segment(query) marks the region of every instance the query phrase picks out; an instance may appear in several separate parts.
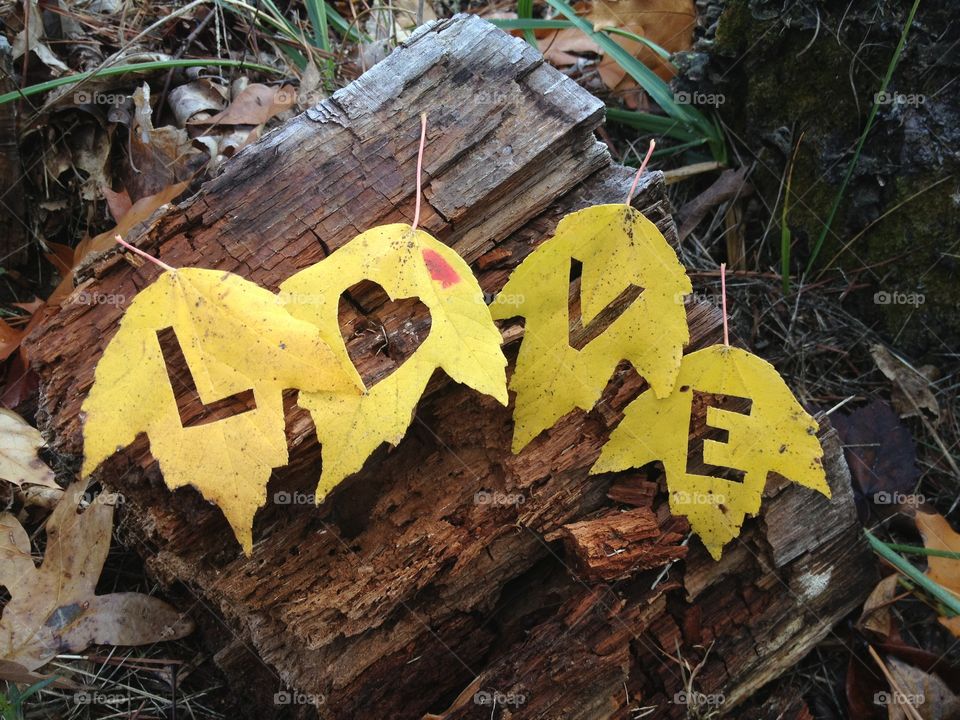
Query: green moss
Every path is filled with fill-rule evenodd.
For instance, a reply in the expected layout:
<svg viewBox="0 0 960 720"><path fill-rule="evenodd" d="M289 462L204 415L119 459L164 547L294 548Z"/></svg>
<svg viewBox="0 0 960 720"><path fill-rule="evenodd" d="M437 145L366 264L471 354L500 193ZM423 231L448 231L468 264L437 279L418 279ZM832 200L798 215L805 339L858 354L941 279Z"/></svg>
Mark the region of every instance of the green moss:
<svg viewBox="0 0 960 720"><path fill-rule="evenodd" d="M717 29L716 50L733 69L725 75L726 103L719 109L727 126L734 130L736 142L752 147L759 162L750 180L769 208L773 208L781 187L786 157L760 140L785 127L794 144L802 137L792 180L793 195L789 218L795 241L794 266L811 247L822 228L837 191L837 183L851 158L849 153L864 125L880 80L865 68L883 68L889 62L891 47L881 42L863 47L855 63L851 87L851 42L840 43L832 33L821 31L812 45L813 32L778 17L759 20L752 15L748 0L731 0ZM960 344L960 260L944 256L960 236L960 209L952 197L957 183L945 182L896 210L865 233L834 264L872 287L853 294L846 302L860 305L861 316L902 348L916 354L941 353ZM927 168L914 165L898 173L885 170L879 179L887 184L879 188L874 175L865 175L863 181L880 194L877 212L885 212L946 174L960 175L960 167ZM862 228L871 205L858 196L856 179L841 204L817 263L822 268ZM899 157L897 126L888 123L886 133L874 132L867 142L861 164ZM876 291L923 295L924 305L874 303ZM896 73L904 87L919 87L923 68L907 62ZM779 250L767 261L778 264ZM780 219L780 207L776 207L775 223ZM878 268L860 272L866 265Z"/></svg>
<svg viewBox="0 0 960 720"><path fill-rule="evenodd" d="M917 347L935 354L942 354L951 347L956 348L960 339L960 283L957 279L960 261L948 255L960 248L952 247L960 236L960 214L952 195L954 188L951 182L945 182L911 200L872 227L851 248L867 265L877 265L896 257L895 262L877 268L874 280L880 290L890 293L915 294L923 298L923 305L891 304L879 306L877 316L885 332L905 345ZM893 195L886 206L891 209L943 176L930 173L895 178ZM852 255L841 259L840 264L843 268L861 263Z"/></svg>

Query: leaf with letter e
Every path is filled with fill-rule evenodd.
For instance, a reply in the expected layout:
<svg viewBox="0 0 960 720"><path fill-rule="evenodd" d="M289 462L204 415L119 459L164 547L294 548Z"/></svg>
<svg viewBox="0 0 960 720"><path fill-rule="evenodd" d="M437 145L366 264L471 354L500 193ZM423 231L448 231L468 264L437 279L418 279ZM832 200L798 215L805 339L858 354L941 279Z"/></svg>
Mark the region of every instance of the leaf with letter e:
<svg viewBox="0 0 960 720"><path fill-rule="evenodd" d="M646 380L659 398L670 394L679 369L682 349L689 339L683 297L692 291L691 283L671 246L652 222L626 203L591 206L561 218L553 237L542 244L516 268L491 308L494 319L525 317L524 336L510 386L516 393L513 451L517 453L540 433L576 407L588 411L595 405L619 362L627 359ZM636 298L597 336L580 349L571 346L568 303L571 262L582 264L580 312L585 327L633 287Z"/></svg>
<svg viewBox="0 0 960 720"><path fill-rule="evenodd" d="M822 462L823 450L817 438L818 423L805 412L771 364L740 348L716 345L685 355L674 391L664 399L647 390L628 405L623 421L614 429L590 474L623 470L656 461L663 462L672 514L685 516L714 559L719 559L724 545L739 535L745 515L758 513L768 473L772 472L831 497ZM748 413L707 405L706 426L720 433L720 439L703 439L703 463L742 472L742 481L688 472L688 459L691 419L696 395L750 400Z"/></svg>
<svg viewBox="0 0 960 720"><path fill-rule="evenodd" d="M359 470L368 456L384 441L397 445L411 423L414 409L435 369L442 368L452 379L507 404L505 372L506 360L500 348L501 337L489 314L481 289L467 264L456 252L428 234L405 224L391 224L367 230L320 262L293 275L279 287L291 315L315 324L343 363L350 361L338 326L338 305L342 292L365 279L378 283L392 300L417 297L431 311L431 325L428 337L396 370L360 396L302 391L297 402L311 412L322 447L322 475L315 494L317 503L345 477Z"/></svg>

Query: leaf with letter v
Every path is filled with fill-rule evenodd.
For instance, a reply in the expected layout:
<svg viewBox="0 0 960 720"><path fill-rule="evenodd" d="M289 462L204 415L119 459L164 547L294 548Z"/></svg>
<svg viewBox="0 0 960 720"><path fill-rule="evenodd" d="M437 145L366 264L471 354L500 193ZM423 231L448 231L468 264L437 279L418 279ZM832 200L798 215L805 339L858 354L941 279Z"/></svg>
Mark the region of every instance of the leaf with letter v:
<svg viewBox="0 0 960 720"><path fill-rule="evenodd" d="M596 403L620 360L629 360L660 398L671 391L679 369L682 349L689 339L683 297L692 291L691 283L672 248L652 222L626 203L590 206L561 218L554 236L541 245L517 267L491 308L494 319L522 316L526 319L523 340L510 386L516 393L513 451L518 452L540 433L573 409L590 410ZM580 292L581 330L570 330L569 284L571 260L581 263ZM593 337L597 319L611 319L607 327Z"/></svg>

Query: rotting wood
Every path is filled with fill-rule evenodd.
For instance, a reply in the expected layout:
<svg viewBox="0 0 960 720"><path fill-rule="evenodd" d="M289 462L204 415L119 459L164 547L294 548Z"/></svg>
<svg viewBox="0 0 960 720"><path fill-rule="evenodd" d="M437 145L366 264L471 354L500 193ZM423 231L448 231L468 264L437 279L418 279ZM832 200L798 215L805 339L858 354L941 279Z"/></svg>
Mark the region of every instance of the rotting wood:
<svg viewBox="0 0 960 720"><path fill-rule="evenodd" d="M272 700L282 684L324 700L294 710L332 718L491 717L484 699L512 698L511 718L630 718L637 706L658 706L658 717L684 717L682 674L673 655L692 659L713 645L696 690L725 696L722 711L729 711L807 652L868 592L870 567L853 510L849 481L834 433L823 434L833 502L797 486L772 482L761 515L715 564L694 538L682 562L635 572L609 584L577 571L561 540L629 505L666 522L664 488L640 471L592 477L587 473L626 405L646 386L631 368L622 366L591 413L572 412L515 456L510 450L511 410L436 375L407 436L396 449L381 448L321 506L275 502L308 494L318 478L320 450L308 415L288 396L291 465L277 472L254 528L255 552L245 559L219 512L188 487L171 493L163 485L144 438L108 462L98 476L127 499L123 532L159 579L212 613L196 612L206 640L253 715L263 719L283 709ZM143 226L134 241L170 264L221 268L271 288L373 225L411 218L419 112L430 111L422 226L471 261L486 293L503 287L510 270L550 234L562 214L590 204L623 201L632 173L614 165L592 132L602 119L602 104L545 63L533 49L476 18L461 16L431 25L354 83L242 152L191 199ZM27 340L41 381L40 422L54 450L78 460L81 449L79 407L92 382L95 362L116 328L122 307L67 303L59 315ZM430 321L417 303L382 304L373 288L360 286L342 306L341 325L359 370L368 383L384 376L424 338ZM128 300L156 274L114 251L88 264L78 280ZM653 172L642 180L633 202L676 244L661 175ZM717 309L693 303L687 307L693 350L720 340ZM514 360L523 325L503 323L508 359ZM189 418L200 413L199 397L184 398Z"/></svg>

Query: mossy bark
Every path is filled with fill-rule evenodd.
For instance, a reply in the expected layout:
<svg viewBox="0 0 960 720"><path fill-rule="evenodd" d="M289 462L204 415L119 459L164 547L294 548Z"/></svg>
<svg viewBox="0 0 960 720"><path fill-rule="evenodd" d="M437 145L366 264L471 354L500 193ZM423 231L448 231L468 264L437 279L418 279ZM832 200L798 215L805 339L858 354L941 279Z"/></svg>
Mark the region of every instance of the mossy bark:
<svg viewBox="0 0 960 720"><path fill-rule="evenodd" d="M941 354L960 340L960 284L956 279L960 262L960 102L949 84L960 72L960 55L955 48L960 35L947 0L922 3L895 71L880 109L812 274L828 267L839 268L865 286L848 296L857 311L903 349L917 356ZM757 164L751 180L779 223L783 200L781 190L790 152L800 143L793 172L788 219L794 242L790 259L795 273L802 272L825 222L898 42L910 4L882 2L788 4L787 9L764 0L732 0L726 3L713 39L707 78L728 99L718 110L736 140L754 152ZM767 261L779 264L779 247Z"/></svg>

